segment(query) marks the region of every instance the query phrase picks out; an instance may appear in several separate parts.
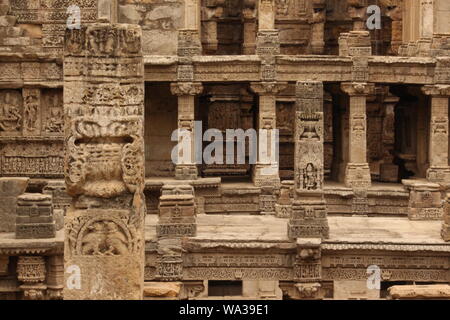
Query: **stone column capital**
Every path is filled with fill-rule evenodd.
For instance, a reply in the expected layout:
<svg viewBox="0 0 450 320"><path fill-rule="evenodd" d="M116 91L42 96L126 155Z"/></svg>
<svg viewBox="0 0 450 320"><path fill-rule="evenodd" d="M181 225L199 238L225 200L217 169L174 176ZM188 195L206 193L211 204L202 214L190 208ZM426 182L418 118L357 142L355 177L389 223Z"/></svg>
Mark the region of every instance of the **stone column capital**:
<svg viewBox="0 0 450 320"><path fill-rule="evenodd" d="M178 82L174 83L171 83L171 92L173 95L182 96L192 96L199 95L203 90L203 86L201 82Z"/></svg>
<svg viewBox="0 0 450 320"><path fill-rule="evenodd" d="M450 97L450 85L426 85L421 88L423 93L426 95L445 97Z"/></svg>
<svg viewBox="0 0 450 320"><path fill-rule="evenodd" d="M343 91L350 96L366 96L374 93L375 87L376 86L372 83L352 82L348 83L341 83L341 87L342 91Z"/></svg>
<svg viewBox="0 0 450 320"><path fill-rule="evenodd" d="M252 82L250 85L251 90L255 93L261 96L272 96L276 95L287 87L287 82Z"/></svg>

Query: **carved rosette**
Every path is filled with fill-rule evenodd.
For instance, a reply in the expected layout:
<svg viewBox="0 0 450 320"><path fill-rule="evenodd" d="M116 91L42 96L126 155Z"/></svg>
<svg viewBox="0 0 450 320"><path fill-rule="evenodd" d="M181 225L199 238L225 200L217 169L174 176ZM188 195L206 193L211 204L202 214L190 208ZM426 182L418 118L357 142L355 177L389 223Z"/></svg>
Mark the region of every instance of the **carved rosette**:
<svg viewBox="0 0 450 320"><path fill-rule="evenodd" d="M64 297L70 299L140 299L142 295L143 260L144 254L143 238L144 198L144 145L143 140L144 104L144 72L141 43L141 30L139 26L120 24L98 24L66 31L64 70L65 140L66 144L65 161L65 174L67 193L73 197L72 206L68 209L65 221L65 266L79 266L81 273L81 288L64 288Z"/></svg>

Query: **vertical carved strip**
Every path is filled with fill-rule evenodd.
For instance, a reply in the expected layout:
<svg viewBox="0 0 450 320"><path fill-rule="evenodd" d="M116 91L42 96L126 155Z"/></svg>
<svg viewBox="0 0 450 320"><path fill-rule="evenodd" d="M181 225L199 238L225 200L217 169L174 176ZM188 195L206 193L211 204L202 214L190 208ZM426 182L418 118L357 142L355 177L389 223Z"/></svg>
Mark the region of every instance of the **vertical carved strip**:
<svg viewBox="0 0 450 320"><path fill-rule="evenodd" d="M66 214L65 225L65 272L81 271L73 273L65 273L64 298L69 299L141 299L143 294L144 240L143 236L145 204L143 193L144 183L144 145L143 140L144 102L144 72L141 45L141 30L139 26L120 24L93 24L88 27L66 31L66 41L64 67L64 97L66 154L65 159L65 176L68 195L72 195L72 203ZM80 285L67 285L77 277Z"/></svg>
<svg viewBox="0 0 450 320"><path fill-rule="evenodd" d="M295 149L294 168L295 174L294 199L291 216L288 225L288 236L293 239L298 238L328 238L329 230L327 219L327 212L323 192L324 170L324 137L323 133L324 129L323 114L323 86L322 82L310 81L305 82L297 82L296 87L296 97L295 132L294 136L295 144Z"/></svg>

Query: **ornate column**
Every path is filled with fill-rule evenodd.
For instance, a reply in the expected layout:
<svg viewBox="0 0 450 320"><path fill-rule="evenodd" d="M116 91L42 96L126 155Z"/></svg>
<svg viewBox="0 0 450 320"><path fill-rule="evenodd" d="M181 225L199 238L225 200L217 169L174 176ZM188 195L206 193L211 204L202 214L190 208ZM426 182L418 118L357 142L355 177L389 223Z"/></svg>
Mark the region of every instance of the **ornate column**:
<svg viewBox="0 0 450 320"><path fill-rule="evenodd" d="M261 186L278 188L280 184L278 165L277 148L277 141L272 140L278 138L275 131L276 127L276 95L281 91L286 88L287 84L285 83L269 82L256 82L251 84L251 90L259 95L259 105L258 124L259 134L258 138L259 145L258 156L258 160L253 173L253 181L256 186Z"/></svg>
<svg viewBox="0 0 450 320"><path fill-rule="evenodd" d="M243 41L242 54L246 55L250 55L255 54L256 44L256 37L257 29L256 31L257 26L256 21L256 0L244 0L244 7L242 12L243 22Z"/></svg>
<svg viewBox="0 0 450 320"><path fill-rule="evenodd" d="M427 172L427 179L432 182L443 182L448 183L450 180L450 168L448 164L449 140L448 136L449 128L448 112L450 93L450 85L427 85L422 88L422 90L425 94L431 96L431 112L429 130L429 155L428 155L430 166Z"/></svg>
<svg viewBox="0 0 450 320"><path fill-rule="evenodd" d="M313 10L311 24L312 28L311 33L311 50L312 54L324 54L324 48L325 44L324 39L324 29L326 18L326 2L323 0L313 0Z"/></svg>
<svg viewBox="0 0 450 320"><path fill-rule="evenodd" d="M94 24L79 29L67 30L64 65L65 153L65 178L68 194L72 196L72 203L65 216L65 278L64 299L142 299L144 267L144 226L145 202L143 193L144 185L144 149L143 134L144 112L144 70L141 43L141 29L138 25L114 24Z"/></svg>
<svg viewBox="0 0 450 320"><path fill-rule="evenodd" d="M404 6L402 0L382 0L381 3L386 9L386 14L391 20L391 39L390 50L391 54L398 54L398 51L403 42L403 10Z"/></svg>
<svg viewBox="0 0 450 320"><path fill-rule="evenodd" d="M394 183L398 181L398 165L393 163L394 159L395 137L395 105L401 100L397 97L389 94L387 94L384 99L383 104L384 108L383 115L383 129L382 133L383 153L383 162L380 166L380 180L387 182L394 182Z"/></svg>
<svg viewBox="0 0 450 320"><path fill-rule="evenodd" d="M204 50L206 54L213 54L217 51L218 47L217 30L217 21L222 15L223 11L223 7L225 3L225 0L205 0L205 5L201 8L202 18L202 43Z"/></svg>
<svg viewBox="0 0 450 320"><path fill-rule="evenodd" d="M366 21L367 9L368 1L366 0L347 0L348 6L348 12L350 16L353 21L353 31L362 31L366 30Z"/></svg>
<svg viewBox="0 0 450 320"><path fill-rule="evenodd" d="M421 0L420 3L420 34L421 38L432 38L434 29L434 9L435 1L433 0Z"/></svg>
<svg viewBox="0 0 450 320"><path fill-rule="evenodd" d="M341 89L350 96L349 117L349 163L347 163L345 181L346 186L354 188L360 188L367 189L371 184L371 179L369 166L367 162L367 130L366 107L366 99L367 95L372 94L374 90L374 85L369 83L355 83L341 83Z"/></svg>
<svg viewBox="0 0 450 320"><path fill-rule="evenodd" d="M448 192L447 192L444 203L443 222L441 232L442 239L445 241L450 241L450 193Z"/></svg>
<svg viewBox="0 0 450 320"><path fill-rule="evenodd" d="M275 29L275 11L276 9L275 0L259 0L258 15L258 28L256 50L256 54L261 57L261 80L269 82L276 80L276 69L275 56L280 53L279 31Z"/></svg>
<svg viewBox="0 0 450 320"><path fill-rule="evenodd" d="M185 20L184 28L179 30L178 41L178 55L181 56L201 55L201 36L200 38L201 30L201 9L200 0L186 0L185 3L184 22Z"/></svg>
<svg viewBox="0 0 450 320"><path fill-rule="evenodd" d="M327 210L323 192L324 174L324 137L323 133L324 129L323 114L323 86L322 82L312 81L297 82L296 87L296 94L295 131L294 135L295 143L294 174L295 183L294 188L294 198L291 216L288 225L288 237L292 239L299 238L328 238L329 230L327 218Z"/></svg>
<svg viewBox="0 0 450 320"><path fill-rule="evenodd" d="M182 148L178 150L178 157L175 169L175 175L176 179L184 180L197 179L198 172L195 159L195 139L194 122L195 96L200 94L203 90L203 85L199 82L179 82L171 84L171 90L173 94L178 96L178 140L179 144Z"/></svg>

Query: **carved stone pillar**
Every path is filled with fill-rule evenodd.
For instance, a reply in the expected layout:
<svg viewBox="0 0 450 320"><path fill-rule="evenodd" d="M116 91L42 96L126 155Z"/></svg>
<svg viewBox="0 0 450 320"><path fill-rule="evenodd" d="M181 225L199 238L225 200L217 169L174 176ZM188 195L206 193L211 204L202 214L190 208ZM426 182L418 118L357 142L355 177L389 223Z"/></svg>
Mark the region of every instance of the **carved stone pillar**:
<svg viewBox="0 0 450 320"><path fill-rule="evenodd" d="M347 0L348 6L348 12L353 22L353 31L361 31L366 30L366 20L368 0Z"/></svg>
<svg viewBox="0 0 450 320"><path fill-rule="evenodd" d="M288 237L292 239L299 238L327 238L329 233L326 205L323 192L324 176L324 141L323 98L323 86L322 82L310 81L296 83L296 94L295 131L294 135L295 147L294 170L295 183L294 188L294 198L291 216L288 225Z"/></svg>
<svg viewBox="0 0 450 320"><path fill-rule="evenodd" d="M323 0L313 0L313 10L311 22L311 28L312 26L310 43L311 47L311 54L323 54L325 45L324 38L324 30L326 18L326 2Z"/></svg>
<svg viewBox="0 0 450 320"><path fill-rule="evenodd" d="M435 0L421 0L420 3L420 34L421 38L432 38L434 29L434 10Z"/></svg>
<svg viewBox="0 0 450 320"><path fill-rule="evenodd" d="M256 23L256 0L244 0L244 6L242 14L243 20L243 37L242 54L246 55L250 55L255 54L256 44L257 24Z"/></svg>
<svg viewBox="0 0 450 320"><path fill-rule="evenodd" d="M115 24L92 24L87 27L66 31L66 41L64 67L65 139L66 144L65 165L66 192L74 198L65 218L65 278L64 299L142 299L144 267L144 226L145 202L143 193L144 185L144 149L143 134L144 112L144 71L141 44L141 29L138 25Z"/></svg>
<svg viewBox="0 0 450 320"><path fill-rule="evenodd" d="M391 37L390 50L389 48L391 54L398 54L400 46L402 45L403 39L403 15L404 5L402 0L382 0L381 3L386 9L386 14L391 20Z"/></svg>
<svg viewBox="0 0 450 320"><path fill-rule="evenodd" d="M44 282L46 278L46 268L45 261L44 257L40 256L19 256L17 266L17 272L18 280L22 282L22 285L20 285L20 289L23 291L25 300L43 300L45 297L45 291L47 287Z"/></svg>
<svg viewBox="0 0 450 320"><path fill-rule="evenodd" d="M63 255L57 255L48 257L48 263L47 286L47 298L51 300L59 300L63 298L64 276L64 259Z"/></svg>
<svg viewBox="0 0 450 320"><path fill-rule="evenodd" d="M347 162L345 182L346 186L354 188L360 188L367 189L371 184L371 179L369 166L367 162L367 130L366 107L366 99L367 95L372 94L374 90L374 85L367 83L342 83L341 87L344 92L348 94L350 98L349 115L349 164Z"/></svg>
<svg viewBox="0 0 450 320"><path fill-rule="evenodd" d="M394 157L395 131L395 105L398 103L399 99L398 97L391 95L387 95L383 102L384 107L383 128L382 134L383 152L383 162L380 166L380 180L386 182L398 182L398 165L393 163Z"/></svg>
<svg viewBox="0 0 450 320"><path fill-rule="evenodd" d="M430 166L427 172L427 180L434 182L446 182L450 181L450 168L448 164L448 132L449 128L448 113L450 90L450 85L427 85L422 88L422 91L427 95L431 95L431 108L429 142L429 156Z"/></svg>
<svg viewBox="0 0 450 320"><path fill-rule="evenodd" d="M279 92L286 88L287 83L267 82L256 82L251 84L251 90L259 95L259 104L258 125L259 133L258 140L259 144L258 153L258 160L253 173L253 181L256 186L271 186L275 188L279 188L280 182L278 167L278 156L276 153L278 148L277 144L276 123L276 97Z"/></svg>
<svg viewBox="0 0 450 320"><path fill-rule="evenodd" d="M304 240L297 239L297 253L294 265L294 281L296 282L294 286L297 290L296 294L293 298L310 300L315 299L323 299L323 294L321 288L321 250L320 246L321 242L320 239Z"/></svg>
<svg viewBox="0 0 450 320"><path fill-rule="evenodd" d="M198 173L195 158L196 151L201 152L201 150L195 150L195 139L194 120L195 116L194 112L195 106L195 96L199 95L203 90L202 84L198 82L179 82L171 84L171 90L173 94L178 96L178 137L179 147L177 157L177 161L175 169L175 175L176 179L184 180L197 179Z"/></svg>
<svg viewBox="0 0 450 320"><path fill-rule="evenodd" d="M217 30L217 21L222 15L225 2L224 0L205 0L204 4L201 9L202 11L202 41L203 49L206 54L213 54L217 51L218 47Z"/></svg>

